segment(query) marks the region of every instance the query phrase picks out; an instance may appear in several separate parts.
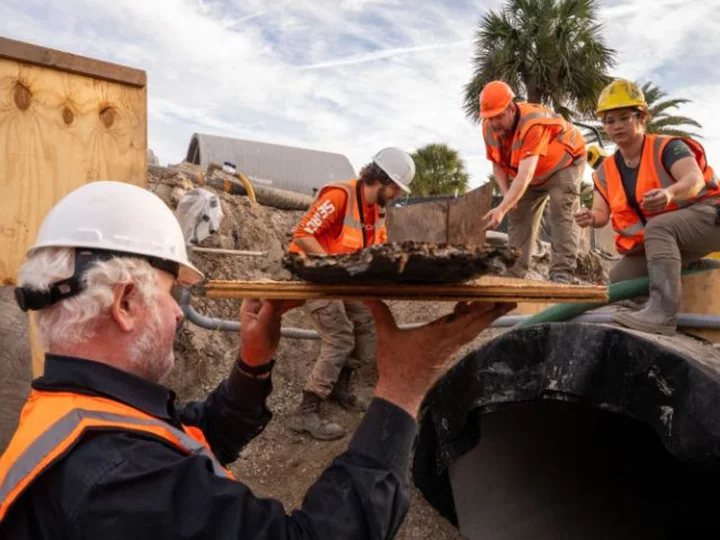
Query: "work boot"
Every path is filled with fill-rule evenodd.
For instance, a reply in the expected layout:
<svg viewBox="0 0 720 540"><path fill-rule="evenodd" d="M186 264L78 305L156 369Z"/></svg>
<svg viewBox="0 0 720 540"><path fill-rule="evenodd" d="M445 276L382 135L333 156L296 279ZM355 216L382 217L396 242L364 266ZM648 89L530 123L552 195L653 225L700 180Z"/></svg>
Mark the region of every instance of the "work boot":
<svg viewBox="0 0 720 540"><path fill-rule="evenodd" d="M353 376L354 370L347 367L343 367L331 394L330 397L338 402L338 404L347 410L358 412L363 412L367 410L368 404L367 400L353 393L352 388Z"/></svg>
<svg viewBox="0 0 720 540"><path fill-rule="evenodd" d="M322 400L319 396L312 392L305 390L302 395L302 401L294 413L289 419L288 424L289 429L298 433L306 432L316 439L326 441L338 439L345 435L345 429L339 424L328 421L320 416L320 405Z"/></svg>
<svg viewBox="0 0 720 540"><path fill-rule="evenodd" d="M633 311L639 311L643 309L647 306L648 296L640 296L633 299L627 299L616 301L615 305L626 308Z"/></svg>
<svg viewBox="0 0 720 540"><path fill-rule="evenodd" d="M677 315L681 298L681 262L673 260L648 261L648 270L650 282L650 296L646 308L634 313L628 312L620 312L613 315L613 321L629 328L650 333L674 335L677 325Z"/></svg>

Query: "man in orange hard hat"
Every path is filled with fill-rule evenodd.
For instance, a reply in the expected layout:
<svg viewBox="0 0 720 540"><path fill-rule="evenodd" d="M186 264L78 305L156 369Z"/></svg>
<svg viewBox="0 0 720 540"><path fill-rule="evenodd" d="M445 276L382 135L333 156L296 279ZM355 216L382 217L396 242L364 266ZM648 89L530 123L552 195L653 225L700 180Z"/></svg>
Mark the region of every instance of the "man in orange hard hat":
<svg viewBox="0 0 720 540"><path fill-rule="evenodd" d="M513 269L513 275L523 278L528 269L545 205L550 200L552 259L549 279L561 283L574 283L578 235L573 216L579 206L581 177L586 161L585 141L578 129L553 111L541 105L514 101L515 94L507 84L501 81L492 81L483 88L479 98L487 157L493 164L493 174L503 195L503 201L484 216L486 227L496 229L507 213L510 245L521 249L523 254Z"/></svg>

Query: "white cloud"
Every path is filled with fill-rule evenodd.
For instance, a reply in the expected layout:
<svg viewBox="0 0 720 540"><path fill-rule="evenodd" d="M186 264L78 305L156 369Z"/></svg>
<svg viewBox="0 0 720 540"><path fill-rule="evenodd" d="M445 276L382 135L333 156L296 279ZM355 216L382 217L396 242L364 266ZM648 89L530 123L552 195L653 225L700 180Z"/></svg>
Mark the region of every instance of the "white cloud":
<svg viewBox="0 0 720 540"><path fill-rule="evenodd" d="M479 127L466 120L462 111L463 87L471 75L472 41L477 20L488 8L501 6L501 0L482 2L419 2L411 0L127 0L65 0L61 3L37 0L4 0L0 7L0 34L92 57L122 63L147 70L149 83L149 143L163 163L182 160L192 133L200 131L344 153L358 170L379 147L392 144L411 150L430 142L445 142L460 150L477 186L490 173ZM708 36L720 35L720 0L696 2L691 5L679 0L635 0L603 5L601 12L608 44L619 51L616 74L657 83L674 95L695 100L680 111L703 122L704 143L712 160L720 167L720 118L715 107L715 97L720 94L720 77L713 69L720 45Z"/></svg>
<svg viewBox="0 0 720 540"><path fill-rule="evenodd" d="M471 40L463 40L454 42L446 43L423 45L408 47L401 47L352 56L330 61L306 65L298 66L298 70L318 69L366 63L389 58L396 56L422 52L452 47L466 47L471 44Z"/></svg>

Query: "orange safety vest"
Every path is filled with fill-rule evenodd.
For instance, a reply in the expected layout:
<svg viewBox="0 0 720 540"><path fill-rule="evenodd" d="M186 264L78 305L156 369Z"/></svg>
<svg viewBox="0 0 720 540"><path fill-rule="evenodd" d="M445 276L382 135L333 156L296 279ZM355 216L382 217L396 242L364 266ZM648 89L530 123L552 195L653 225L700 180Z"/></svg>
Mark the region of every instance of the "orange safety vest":
<svg viewBox="0 0 720 540"><path fill-rule="evenodd" d="M552 139L548 146L547 155L539 157L533 179L531 184L538 185L543 184L554 174L561 170L570 166L579 157L585 155L585 141L579 130L560 115L541 105L526 103L516 103L520 115L511 144L511 151L509 156L503 155L503 144L500 138L494 131L489 121L483 121L483 133L485 142L491 161L502 166L509 178L513 179L517 174L520 161L526 157L521 155L523 141L529 130L538 125L549 127L551 131Z"/></svg>
<svg viewBox="0 0 720 540"><path fill-rule="evenodd" d="M209 459L216 475L233 479L232 474L221 465L211 450L201 430L197 427L183 426L182 430L130 406L107 398L83 395L71 392L52 392L33 390L21 412L19 425L6 451L0 458L0 522L4 519L8 510L33 481L68 454L88 430L114 430L132 431L151 435L168 442L182 453L201 455Z"/></svg>
<svg viewBox="0 0 720 540"><path fill-rule="evenodd" d="M621 176L614 157L610 159L605 159L600 167L593 174L595 187L609 204L612 218L612 226L615 232L615 242L618 253L641 252L644 247L644 224L641 218L628 202L622 182ZM639 207L645 193L653 189L668 188L676 182L662 164L662 154L667 144L676 137L645 135L638 173L635 197ZM705 186L694 196L684 200L673 200L663 211L653 214L644 214L649 217L683 208L703 200L720 197L720 189L718 179L713 170L707 163L705 151L700 144L689 138L680 138L692 151L705 180Z"/></svg>
<svg viewBox="0 0 720 540"><path fill-rule="evenodd" d="M365 230L366 224L361 221L360 203L362 204L357 195L358 180L350 180L350 181L327 185L322 188L317 196L318 200L328 189L339 188L345 190L347 197L343 225L339 236L335 237L326 232L315 237L327 254L338 254L349 253L363 249L365 245ZM377 212L378 217L373 225L374 234L370 245L383 243L387 241L387 232L384 215ZM293 240L289 247L289 251L299 253L303 252L302 248Z"/></svg>

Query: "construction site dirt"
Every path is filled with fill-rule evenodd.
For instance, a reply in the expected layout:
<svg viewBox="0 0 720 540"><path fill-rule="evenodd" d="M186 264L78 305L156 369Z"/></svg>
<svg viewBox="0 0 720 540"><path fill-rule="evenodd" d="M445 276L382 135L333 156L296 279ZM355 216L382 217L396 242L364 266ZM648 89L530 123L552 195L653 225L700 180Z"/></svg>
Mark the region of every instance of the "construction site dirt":
<svg viewBox="0 0 720 540"><path fill-rule="evenodd" d="M272 380L274 389L268 401L274 417L263 433L243 450L239 460L231 466L233 472L259 495L279 499L288 510L299 506L306 491L328 464L347 447L349 436L337 441L321 442L294 433L286 427L287 418L299 403L303 386L318 353L320 341L314 340L281 339ZM262 256L192 252L192 259L209 280L266 280L289 281L295 278L282 264L292 231L303 215L303 210L282 210L253 203L245 196L231 194L209 187L219 198L224 216L219 230L204 241L202 247L241 251L260 251ZM179 329L175 346L176 365L166 381L182 402L201 400L226 377L235 359L239 344L239 333L204 329L186 320ZM31 376L27 330L22 328L23 314L14 304L11 287L6 287L3 298L3 312L14 319L5 325L6 331L0 339L6 352L6 369L2 370L4 414L0 434L0 446L4 447L15 428L19 410L28 393ZM397 538L433 538L440 539L461 538L459 532L443 518L414 489L410 511ZM149 188L158 195L173 209L188 190L198 187L186 174L165 168L154 168L149 175ZM452 311L454 302L390 301L390 306L400 324L426 322ZM239 299L215 299L193 296L190 304L199 313L231 321L238 321ZM353 431L362 419L361 414L348 412L334 404L326 404L328 415ZM367 364L358 371L358 392L370 397L376 381L376 366ZM457 360L502 333L501 328L485 331L456 355ZM313 329L301 309L290 311L284 318L284 325L292 328ZM586 258L593 262L579 271L602 276L603 264L594 254ZM541 252L536 259L536 272L546 274L548 254Z"/></svg>

